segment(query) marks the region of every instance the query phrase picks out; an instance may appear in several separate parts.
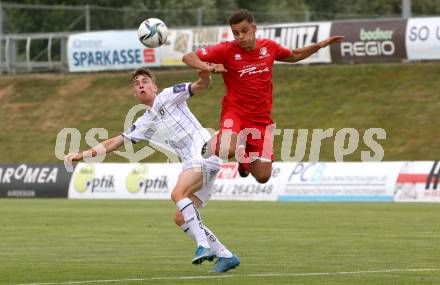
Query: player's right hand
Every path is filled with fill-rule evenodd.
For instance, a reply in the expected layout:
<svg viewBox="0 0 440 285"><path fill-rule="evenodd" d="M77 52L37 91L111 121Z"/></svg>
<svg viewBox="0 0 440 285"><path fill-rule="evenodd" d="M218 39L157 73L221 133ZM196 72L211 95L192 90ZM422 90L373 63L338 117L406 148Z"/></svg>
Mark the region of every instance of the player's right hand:
<svg viewBox="0 0 440 285"><path fill-rule="evenodd" d="M68 164L73 164L73 161L81 161L83 159L83 155L80 153L69 153L69 154L65 156L64 161Z"/></svg>

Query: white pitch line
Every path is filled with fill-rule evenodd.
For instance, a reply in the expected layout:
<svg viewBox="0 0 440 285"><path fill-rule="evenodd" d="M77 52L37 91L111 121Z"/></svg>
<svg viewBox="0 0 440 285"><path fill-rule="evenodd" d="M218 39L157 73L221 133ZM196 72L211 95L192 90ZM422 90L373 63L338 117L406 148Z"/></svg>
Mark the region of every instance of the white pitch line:
<svg viewBox="0 0 440 285"><path fill-rule="evenodd" d="M118 279L96 280L71 281L57 282L37 283L15 284L13 285L65 285L76 284L99 283L112 283L123 282L138 281L161 280L180 280L203 279L235 278L236 277L277 277L300 276L317 276L340 275L354 275L358 274L381 273L415 272L432 271L440 271L440 268L426 268L424 269L395 269L373 270L360 271L334 272L321 272L299 273L262 273L248 274L226 275L222 274L207 276L193 276L171 277L154 277L140 278Z"/></svg>

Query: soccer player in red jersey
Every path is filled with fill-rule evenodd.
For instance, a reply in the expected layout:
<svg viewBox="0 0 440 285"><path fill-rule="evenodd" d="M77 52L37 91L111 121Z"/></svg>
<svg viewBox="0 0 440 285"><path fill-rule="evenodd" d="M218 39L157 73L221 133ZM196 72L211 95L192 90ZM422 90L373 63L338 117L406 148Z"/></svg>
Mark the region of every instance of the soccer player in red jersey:
<svg viewBox="0 0 440 285"><path fill-rule="evenodd" d="M343 36L334 36L309 46L292 50L283 47L269 39L256 39L256 25L251 12L247 10L239 10L230 17L228 21L235 40L212 45L184 55L182 60L191 67L203 70L222 73L227 92L223 98L219 132L204 146L202 153L207 156L214 153L223 158L236 156L239 163L239 172L242 177L247 176L250 172L258 182L265 183L270 179L271 175L273 157L273 131L275 126L271 118L272 102L272 70L274 61L291 62L296 62L308 57L322 48L342 40ZM211 65L207 63L223 64L224 69L219 65Z"/></svg>

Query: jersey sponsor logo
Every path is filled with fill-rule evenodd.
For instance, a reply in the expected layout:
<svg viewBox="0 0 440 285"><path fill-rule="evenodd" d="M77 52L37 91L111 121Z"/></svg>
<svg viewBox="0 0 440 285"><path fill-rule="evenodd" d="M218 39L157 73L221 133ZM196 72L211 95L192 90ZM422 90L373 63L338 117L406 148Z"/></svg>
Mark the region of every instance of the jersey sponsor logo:
<svg viewBox="0 0 440 285"><path fill-rule="evenodd" d="M174 85L173 87L173 91L174 93L178 93L182 92L186 90L186 84L177 84L179 85Z"/></svg>
<svg viewBox="0 0 440 285"><path fill-rule="evenodd" d="M251 75L256 74L260 74L265 72L269 72L270 70L270 68L268 66L262 69L257 69L257 66L252 66L254 67L245 68L241 70L237 71L240 73L240 78L247 74Z"/></svg>

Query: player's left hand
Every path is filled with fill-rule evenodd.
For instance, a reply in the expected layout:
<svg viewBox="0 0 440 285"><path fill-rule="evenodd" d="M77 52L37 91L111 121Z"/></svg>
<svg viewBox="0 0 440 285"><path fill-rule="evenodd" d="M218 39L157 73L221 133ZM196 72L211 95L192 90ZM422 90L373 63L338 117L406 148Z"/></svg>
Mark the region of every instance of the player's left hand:
<svg viewBox="0 0 440 285"><path fill-rule="evenodd" d="M74 161L81 161L83 159L83 155L80 153L69 153L69 154L65 156L64 161L67 165L72 165Z"/></svg>
<svg viewBox="0 0 440 285"><path fill-rule="evenodd" d="M344 36L336 35L338 36L332 36L318 43L321 48L323 48L330 45L335 43L340 42L344 39Z"/></svg>
<svg viewBox="0 0 440 285"><path fill-rule="evenodd" d="M211 72L204 70L198 70L197 73L198 77L202 79L209 79L211 74Z"/></svg>

